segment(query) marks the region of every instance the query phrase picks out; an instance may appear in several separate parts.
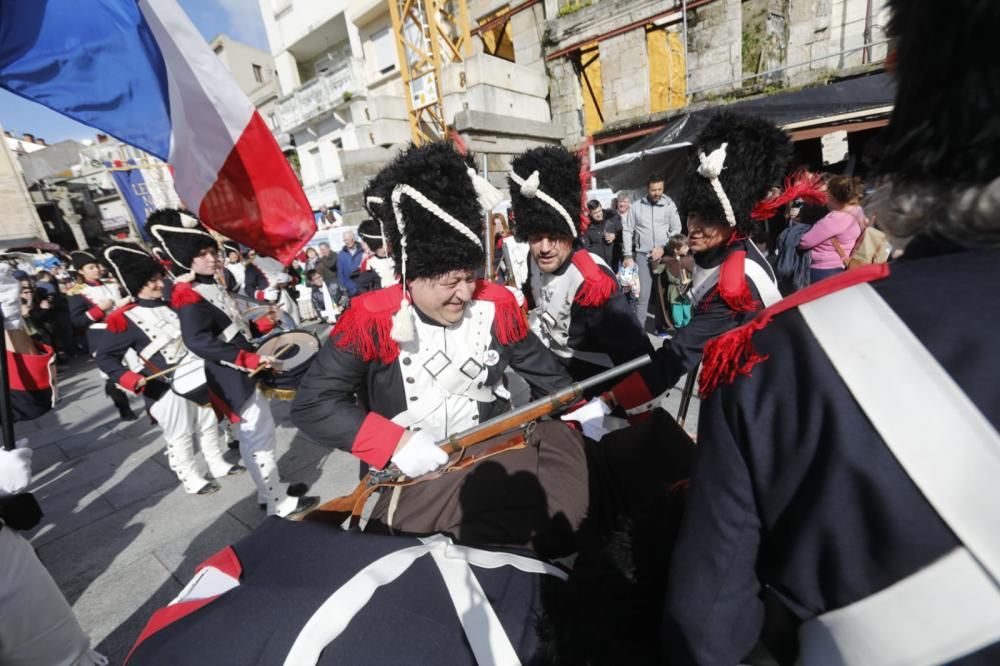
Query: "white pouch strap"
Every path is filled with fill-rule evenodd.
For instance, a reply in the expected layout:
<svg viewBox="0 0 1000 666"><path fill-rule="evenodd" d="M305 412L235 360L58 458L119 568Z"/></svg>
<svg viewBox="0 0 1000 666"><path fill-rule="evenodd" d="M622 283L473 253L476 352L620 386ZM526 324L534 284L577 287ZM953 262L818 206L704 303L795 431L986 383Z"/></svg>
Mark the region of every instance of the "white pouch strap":
<svg viewBox="0 0 1000 666"><path fill-rule="evenodd" d="M415 560L427 554L431 555L444 580L462 626L478 664L512 666L521 663L490 603L469 565L490 568L512 566L524 572L552 575L565 581L567 575L558 568L538 560L507 553L486 551L454 545L446 536L434 535L419 539L422 544L393 552L369 564L332 594L316 611L301 630L286 657L284 666L312 666L316 664L323 650L345 630L353 617L364 607L378 588L394 581L406 571Z"/></svg>
<svg viewBox="0 0 1000 666"><path fill-rule="evenodd" d="M860 284L799 307L803 318L863 411L905 471L994 583L991 594L1000 594L995 585L1000 579L1000 478L1000 434L891 308L866 284ZM972 625L981 612L976 604L952 606L951 611L967 618L966 623ZM934 636L934 627L913 626L912 634L923 633L928 640Z"/></svg>

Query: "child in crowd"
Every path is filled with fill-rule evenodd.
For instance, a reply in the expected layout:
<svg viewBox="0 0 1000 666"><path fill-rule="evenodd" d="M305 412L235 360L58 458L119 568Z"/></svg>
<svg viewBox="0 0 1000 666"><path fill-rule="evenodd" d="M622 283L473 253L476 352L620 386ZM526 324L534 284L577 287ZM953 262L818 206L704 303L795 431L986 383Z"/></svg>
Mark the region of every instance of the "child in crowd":
<svg viewBox="0 0 1000 666"><path fill-rule="evenodd" d="M660 278L667 281L666 294L670 317L675 328L682 328L690 322L692 314L692 307L687 295L691 281L694 268L694 262L693 257L689 256L689 248L687 238L684 234L677 234L670 238L667 245L667 253L662 260L664 268Z"/></svg>

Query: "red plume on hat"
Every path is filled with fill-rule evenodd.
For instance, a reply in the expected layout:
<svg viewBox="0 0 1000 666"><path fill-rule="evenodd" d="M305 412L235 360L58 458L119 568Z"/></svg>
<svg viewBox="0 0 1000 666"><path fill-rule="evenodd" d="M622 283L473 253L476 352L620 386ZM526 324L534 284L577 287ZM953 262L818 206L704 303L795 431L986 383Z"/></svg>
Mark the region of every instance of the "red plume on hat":
<svg viewBox="0 0 1000 666"><path fill-rule="evenodd" d="M797 199L801 199L807 203L815 205L824 205L827 201L827 193L822 187L822 175L799 171L786 178L784 190L776 196L758 202L751 211L750 218L756 221L763 221L771 218L785 205Z"/></svg>

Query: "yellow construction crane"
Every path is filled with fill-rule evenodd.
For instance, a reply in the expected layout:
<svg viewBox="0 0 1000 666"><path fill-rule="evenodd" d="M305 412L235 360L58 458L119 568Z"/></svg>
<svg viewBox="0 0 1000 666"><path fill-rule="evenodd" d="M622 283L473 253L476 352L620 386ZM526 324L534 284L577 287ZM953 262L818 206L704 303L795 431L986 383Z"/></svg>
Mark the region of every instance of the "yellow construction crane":
<svg viewBox="0 0 1000 666"><path fill-rule="evenodd" d="M468 10L465 0L389 0L392 23L395 36L408 110L408 116L413 142L418 145L447 137L448 130L441 91L441 72L444 65L460 61L472 55Z"/></svg>

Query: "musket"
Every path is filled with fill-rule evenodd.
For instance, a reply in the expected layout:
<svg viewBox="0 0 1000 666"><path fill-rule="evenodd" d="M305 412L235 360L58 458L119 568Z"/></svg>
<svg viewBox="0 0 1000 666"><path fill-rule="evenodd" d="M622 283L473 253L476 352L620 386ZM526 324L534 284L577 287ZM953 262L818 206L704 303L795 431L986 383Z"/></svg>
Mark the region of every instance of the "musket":
<svg viewBox="0 0 1000 666"><path fill-rule="evenodd" d="M683 428L687 417L694 388L700 365L694 368L688 373L683 391L681 397L677 418L676 419L679 425Z"/></svg>
<svg viewBox="0 0 1000 666"><path fill-rule="evenodd" d="M449 456L486 440L509 433L574 404L590 389L622 376L627 375L650 363L653 359L648 355L644 355L593 376L547 396L528 403L521 407L488 420L478 425L441 440L437 445ZM405 478L393 463L385 468L368 472L351 494L331 500L317 507L301 517L316 513L311 519L340 524L349 515L355 523L368 496L381 486L398 483Z"/></svg>

